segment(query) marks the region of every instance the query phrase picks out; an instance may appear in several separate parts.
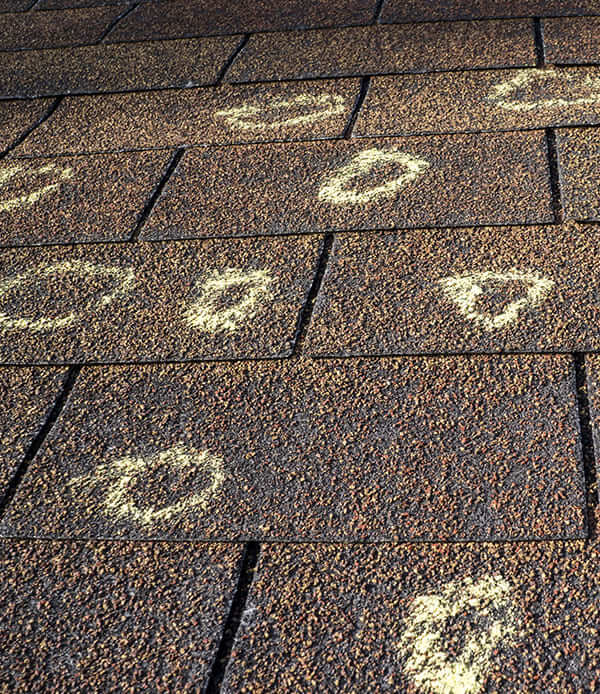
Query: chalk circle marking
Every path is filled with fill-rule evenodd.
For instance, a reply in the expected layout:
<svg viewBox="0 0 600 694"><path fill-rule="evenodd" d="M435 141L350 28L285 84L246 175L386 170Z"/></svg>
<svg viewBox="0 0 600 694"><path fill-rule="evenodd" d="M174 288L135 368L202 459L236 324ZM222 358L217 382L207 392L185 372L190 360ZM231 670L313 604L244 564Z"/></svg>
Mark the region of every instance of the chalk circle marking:
<svg viewBox="0 0 600 694"><path fill-rule="evenodd" d="M597 104L600 100L600 78L586 76L581 85L582 92L587 89L590 93L586 96L571 98L558 97L519 101L516 97L519 90L523 90L532 83L540 79L553 80L557 83L562 83L567 85L575 80L579 76L565 72L559 73L555 68L524 70L511 79L493 86L486 99L507 110L523 112L546 108L557 108L571 106Z"/></svg>
<svg viewBox="0 0 600 694"><path fill-rule="evenodd" d="M475 581L469 577L445 584L439 593L420 595L413 600L405 624L405 629L397 645L400 652L407 655L403 668L419 690L428 694L476 694L483 689L488 674L493 652L500 644L508 642L516 633L518 611L511 597L512 587L501 575L491 575ZM448 652L446 626L449 620L454 620L462 615L468 616L464 629L462 650L457 654Z"/></svg>
<svg viewBox="0 0 600 694"><path fill-rule="evenodd" d="M221 332L232 333L239 329L241 323L256 315L258 304L271 298L270 284L274 281L266 270L253 270L247 271L234 268L228 268L222 271L216 270L207 278L198 282L196 286L197 297L188 307L184 316L187 324L203 332L214 334ZM244 290L244 295L238 302L231 306L224 308L219 307L228 290L238 287Z"/></svg>
<svg viewBox="0 0 600 694"><path fill-rule="evenodd" d="M98 465L90 474L73 478L69 482L70 488L77 494L83 492L89 495L108 483L103 499L103 508L107 517L125 520L147 527L193 512L202 512L206 510L211 500L222 485L225 478L223 459L207 450L199 450L183 445L177 445L149 456L133 457L124 457L107 464ZM131 497L131 487L157 468L167 468L177 472L191 468L208 475L209 479L208 485L198 492L189 495L177 502L160 507L154 506L140 507Z"/></svg>
<svg viewBox="0 0 600 694"><path fill-rule="evenodd" d="M15 208L32 206L48 193L57 189L61 186L64 181L73 177L73 169L70 167L64 167L58 174L59 181L55 183L49 184L33 191L7 200L0 200L0 212L10 211ZM26 168L18 164L17 166L12 166L0 171L0 186L4 185L14 178ZM31 175L42 174L49 174L59 169L56 164L51 163L43 166L35 170Z"/></svg>
<svg viewBox="0 0 600 694"><path fill-rule="evenodd" d="M334 175L321 186L318 195L320 201L338 205L355 204L360 204L383 198L391 197L408 184L416 180L431 164L424 159L419 158L395 148L387 149L371 148L355 154L347 164L338 169ZM385 165L395 165L403 171L394 179L362 191L356 190L348 187L352 180L368 174L377 168Z"/></svg>
<svg viewBox="0 0 600 694"><path fill-rule="evenodd" d="M517 321L522 311L528 308L534 308L540 305L546 298L555 285L554 281L544 277L534 272L526 272L511 268L508 272L501 273L489 271L477 272L461 275L442 278L438 282L445 296L456 305L461 314L467 319L477 323L487 331L503 328ZM495 291L513 282L521 283L527 286L526 295L512 302L500 313L494 316L487 315L477 310L477 303L485 293L485 286L491 286Z"/></svg>
<svg viewBox="0 0 600 694"><path fill-rule="evenodd" d="M297 126L304 124L308 124L344 113L346 109L344 99L338 95L323 94L318 96L308 95L300 95L287 99L281 98L273 99L261 106L248 104L218 111L215 115L224 119L230 127L245 130L263 130ZM269 110L293 110L294 108L313 109L312 112L304 114L276 120L266 120L264 114Z"/></svg>
<svg viewBox="0 0 600 694"><path fill-rule="evenodd" d="M28 281L38 278L43 279L71 273L85 278L91 276L103 277L113 279L117 285L112 290L101 295L97 300L98 305L102 307L111 303L116 299L130 291L135 284L135 274L131 268L105 266L79 260L71 260L43 266L9 278L0 282L0 301L4 295ZM0 311L0 328L7 330L29 330L35 332L40 332L59 329L77 322L79 313L73 311L60 317L52 318L45 317L33 319L19 317Z"/></svg>

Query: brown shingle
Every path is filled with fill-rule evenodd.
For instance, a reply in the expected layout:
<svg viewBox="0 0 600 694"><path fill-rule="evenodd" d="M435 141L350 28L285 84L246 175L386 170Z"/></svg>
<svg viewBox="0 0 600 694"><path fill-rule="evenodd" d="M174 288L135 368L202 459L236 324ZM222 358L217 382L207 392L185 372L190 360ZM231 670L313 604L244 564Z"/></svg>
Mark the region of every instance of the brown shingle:
<svg viewBox="0 0 600 694"><path fill-rule="evenodd" d="M211 365L191 365L90 369L79 379L43 456L31 466L4 518L2 534L85 537L256 539L343 541L582 537L584 532L584 502L574 378L571 357L505 356L437 359L297 360Z"/></svg>
<svg viewBox="0 0 600 694"><path fill-rule="evenodd" d="M524 66L535 64L533 36L530 24L526 20L463 22L405 25L390 25L272 34L253 35L228 72L226 79L232 82L342 76L361 74L415 72L438 70Z"/></svg>

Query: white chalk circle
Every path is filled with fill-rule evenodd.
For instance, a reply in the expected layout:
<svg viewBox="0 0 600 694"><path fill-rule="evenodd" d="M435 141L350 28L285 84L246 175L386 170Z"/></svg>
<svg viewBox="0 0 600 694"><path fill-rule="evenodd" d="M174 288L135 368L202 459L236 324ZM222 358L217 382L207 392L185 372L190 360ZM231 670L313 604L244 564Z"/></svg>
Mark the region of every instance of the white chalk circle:
<svg viewBox="0 0 600 694"><path fill-rule="evenodd" d="M359 204L383 198L391 197L408 184L416 180L430 165L425 159L415 157L396 148L383 149L371 148L355 154L347 164L338 169L336 173L321 186L318 195L319 200L337 205ZM400 171L393 179L370 188L360 191L350 187L353 180L375 172L379 168L392 165Z"/></svg>
<svg viewBox="0 0 600 694"><path fill-rule="evenodd" d="M32 206L47 194L58 189L64 181L73 177L73 169L70 167L60 168L57 164L50 163L39 168L31 172L27 172L26 176L42 175L46 175L57 171L58 181L13 198L0 200L0 212L10 211L15 208ZM0 171L0 186L4 185L28 169L21 165L17 165L6 168Z"/></svg>
<svg viewBox="0 0 600 694"><path fill-rule="evenodd" d="M137 457L124 457L107 464L98 465L90 474L73 478L69 482L69 486L77 499L82 493L88 498L95 496L101 489L104 513L107 517L128 521L147 527L182 516L205 511L209 503L223 483L225 477L223 459L207 450L199 450L183 445L177 445L149 456ZM132 489L144 481L147 476L156 470L160 470L206 477L208 482L202 489L186 496L179 501L161 506L139 506L132 497Z"/></svg>
<svg viewBox="0 0 600 694"><path fill-rule="evenodd" d="M587 76L582 80L581 73L549 68L547 69L533 69L523 70L511 79L493 86L486 99L503 109L522 112L571 106L596 104L600 102L600 79ZM538 82L541 93L555 92L565 89L579 91L582 96L561 96L537 98L528 97L521 92Z"/></svg>
<svg viewBox="0 0 600 694"><path fill-rule="evenodd" d="M489 271L477 272L442 278L438 282L447 298L456 305L461 314L467 319L473 321L488 331L503 328L517 321L521 312L526 309L537 307L545 300L555 284L553 280L544 277L534 272L526 272L515 269L502 273ZM478 301L489 291L496 292L514 283L518 283L523 286L524 296L508 304L503 311L493 316L487 315L477 309Z"/></svg>
<svg viewBox="0 0 600 694"><path fill-rule="evenodd" d="M111 303L119 297L131 291L135 283L134 269L100 265L80 260L71 260L39 267L1 281L0 282L0 329L16 331L28 330L34 332L50 331L68 326L80 320L79 316L97 305L103 307ZM38 279L45 280L50 278L63 276L70 274L78 276L84 279L93 276L110 279L114 282L114 288L97 297L82 308L57 317L26 318L12 312L5 312L2 307L3 299L8 293L28 282Z"/></svg>
<svg viewBox="0 0 600 694"><path fill-rule="evenodd" d="M438 593L422 595L415 598L409 610L404 631L397 645L400 653L407 656L404 665L404 671L412 680L419 691L428 694L476 694L483 689L489 670L493 653L499 645L508 643L516 632L518 611L511 597L512 590L510 585L501 575L492 575L474 581L470 578L448 582ZM450 654L447 647L448 636L447 627L449 621L465 616L462 637L462 651Z"/></svg>
<svg viewBox="0 0 600 694"><path fill-rule="evenodd" d="M230 127L243 130L263 130L297 126L304 124L308 124L344 113L346 109L344 99L339 95L322 94L317 96L313 95L299 95L288 99L282 98L272 99L261 105L248 104L218 111L214 114L224 119ZM294 111L295 110L309 111L305 113L301 113L296 116L268 118L268 112Z"/></svg>
<svg viewBox="0 0 600 694"><path fill-rule="evenodd" d="M253 317L256 313L259 304L269 300L272 296L270 289L272 279L266 270L253 270L247 271L234 268L228 268L222 271L215 270L209 277L198 282L195 289L196 297L186 310L184 318L187 324L203 332L214 334L221 332L233 332L239 329L241 323ZM243 294L230 305L227 305L227 295L238 290Z"/></svg>

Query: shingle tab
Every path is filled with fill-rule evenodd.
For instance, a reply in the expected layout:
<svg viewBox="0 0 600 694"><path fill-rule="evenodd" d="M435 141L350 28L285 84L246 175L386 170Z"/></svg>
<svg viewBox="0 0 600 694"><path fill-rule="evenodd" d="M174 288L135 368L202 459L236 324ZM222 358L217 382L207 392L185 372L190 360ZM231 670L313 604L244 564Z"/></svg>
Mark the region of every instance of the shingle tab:
<svg viewBox="0 0 600 694"><path fill-rule="evenodd" d="M23 12L27 10L34 4L36 0L0 0L0 12L4 13Z"/></svg>
<svg viewBox="0 0 600 694"><path fill-rule="evenodd" d="M458 353L469 352L568 352L600 349L600 274L594 265L600 254L600 233L593 227L567 225L538 227L423 230L407 233L337 235L308 335L307 349L310 353L322 355Z"/></svg>
<svg viewBox="0 0 600 694"><path fill-rule="evenodd" d="M49 99L41 99L33 101L0 101L0 151L4 150L13 145L18 138L25 134L26 131L37 123L46 113L53 101Z"/></svg>
<svg viewBox="0 0 600 694"><path fill-rule="evenodd" d="M583 67L490 71L453 72L440 74L373 77L369 91L353 131L354 136L426 134L490 130L529 129L570 125L596 124L600 122L600 68Z"/></svg>
<svg viewBox="0 0 600 694"><path fill-rule="evenodd" d="M306 2L299 0L279 0L276 4L266 0L192 0L169 0L169 2L143 2L112 31L108 38L112 41L121 41L170 38L189 36L239 33L359 24L368 24L374 16L376 0L313 0Z"/></svg>
<svg viewBox="0 0 600 694"><path fill-rule="evenodd" d="M422 0L385 0L381 20L383 22L404 22L475 19L498 17L543 17L557 15L599 14L598 0L446 0L442 1Z"/></svg>
<svg viewBox="0 0 600 694"><path fill-rule="evenodd" d="M16 151L20 154L54 154L206 144L229 144L258 141L313 139L342 136L359 92L359 81L354 79L343 80L229 87L225 86L215 90L201 89L170 90L143 93L89 96L65 99L51 118L40 126Z"/></svg>
<svg viewBox="0 0 600 694"><path fill-rule="evenodd" d="M597 690L600 655L598 631L600 593L595 577L600 556L599 544L569 543L502 544L352 545L269 545L262 548L256 579L247 602L247 612L237 636L222 692L234 694L240 691L294 693L301 691L372 692L444 692L448 694L471 692L580 692Z"/></svg>
<svg viewBox="0 0 600 694"><path fill-rule="evenodd" d="M202 236L265 234L284 234L330 230L387 228L438 225L527 223L552 221L549 176L543 134L509 133L511 134L392 139L388 138L299 144L195 149L186 154L164 190L143 232L144 238L178 238Z"/></svg>
<svg viewBox="0 0 600 694"><path fill-rule="evenodd" d="M0 683L12 691L116 691L125 687L130 691L200 691L205 687L235 588L241 557L241 547L233 545L181 545L154 543L112 543L26 542L3 541L0 545L0 569L3 578L0 596L0 626L4 639L0 660Z"/></svg>
<svg viewBox="0 0 600 694"><path fill-rule="evenodd" d="M28 448L42 427L59 393L66 374L66 369L18 368L2 368L0 372L0 391L2 399L2 407L0 411L0 499L4 496L10 481L26 454Z"/></svg>
<svg viewBox="0 0 600 694"><path fill-rule="evenodd" d="M0 50L5 51L28 49L54 48L94 43L100 39L113 20L117 18L121 11L119 8L107 6L82 9L48 11L50 12L6 13L0 14ZM2 65L7 57L2 55ZM25 59L25 55L21 54L21 59Z"/></svg>
<svg viewBox="0 0 600 694"><path fill-rule="evenodd" d="M566 217L571 219L588 220L600 220L600 187L598 183L600 176L600 129L596 128L588 129L570 129L559 131L556 137L560 170L560 177L561 193Z"/></svg>
<svg viewBox="0 0 600 694"><path fill-rule="evenodd" d="M128 0L38 0L35 4L35 10L51 10L73 8L77 8L92 7L108 5L119 5L120 12L124 12L131 4Z"/></svg>
<svg viewBox="0 0 600 694"><path fill-rule="evenodd" d="M271 34L253 35L228 72L226 79L232 82L342 76L360 74L393 73L476 68L511 67L535 65L533 35L530 24L525 19L500 21L462 22L406 25L391 25Z"/></svg>
<svg viewBox="0 0 600 694"><path fill-rule="evenodd" d="M31 465L2 521L1 533L13 536L123 537L298 540L494 539L584 536L584 498L573 368L570 357L518 357L379 360L294 360L277 362L94 369L83 371L42 456Z"/></svg>
<svg viewBox="0 0 600 694"><path fill-rule="evenodd" d="M598 63L600 51L600 17L571 17L547 19L543 22L546 59L549 63L574 64L581 63Z"/></svg>
<svg viewBox="0 0 600 694"><path fill-rule="evenodd" d="M46 95L69 94L195 86L215 83L226 62L239 44L240 36L222 38L186 39L177 41L88 46L67 49L5 53L0 64L0 95L33 97Z"/></svg>
<svg viewBox="0 0 600 694"><path fill-rule="evenodd" d="M167 167L171 153L163 151L73 157L22 159L6 159L0 163L0 223L2 230L0 241L1 246L121 240L127 240L131 235L146 203Z"/></svg>
<svg viewBox="0 0 600 694"><path fill-rule="evenodd" d="M180 360L204 358L276 357L288 355L294 342L297 323L315 273L320 239L315 236L284 240L274 239L158 244L120 244L67 247L5 249L0 251L0 363L43 363Z"/></svg>

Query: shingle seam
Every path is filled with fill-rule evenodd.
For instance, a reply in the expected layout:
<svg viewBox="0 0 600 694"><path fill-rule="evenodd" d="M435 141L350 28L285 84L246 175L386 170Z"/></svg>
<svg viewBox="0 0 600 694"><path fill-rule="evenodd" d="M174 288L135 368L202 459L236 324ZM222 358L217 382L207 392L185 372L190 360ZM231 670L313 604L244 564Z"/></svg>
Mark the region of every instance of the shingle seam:
<svg viewBox="0 0 600 694"><path fill-rule="evenodd" d="M70 367L65 378L63 385L44 423L35 437L29 446L22 461L9 482L7 490L0 502L0 517L1 519L13 498L21 481L26 473L31 463L40 449L61 413L67 401L76 381L81 369L81 365L77 364Z"/></svg>
<svg viewBox="0 0 600 694"><path fill-rule="evenodd" d="M350 115L348 123L343 134L343 139L350 139L352 135L359 113L368 93L371 80L370 76L361 77L361 83L359 93Z"/></svg>
<svg viewBox="0 0 600 694"><path fill-rule="evenodd" d="M551 203L556 224L561 224L564 220L564 215L560 179L560 171L559 156L554 128L545 128L545 134L550 175L551 199Z"/></svg>
<svg viewBox="0 0 600 694"><path fill-rule="evenodd" d="M12 95L0 94L0 101L27 101L60 97L66 97L72 99L94 97L106 97L114 95L131 94L146 94L150 92L157 92L191 90L209 90L214 89L220 85L216 83L196 84L189 86L172 86L123 89L100 91L80 91L76 92L47 94L34 96ZM532 64L521 64L517 65L472 67L445 69L446 68L416 71L370 72L368 76L373 77L416 76L435 74L486 72L505 72L531 69ZM356 79L361 79L367 76L365 73L351 73L353 74L289 77L282 80L278 79L259 79L228 82L227 84L233 88L246 86L261 85L280 85L284 83L319 82L338 80L342 81ZM555 64L555 66L576 69L582 67L592 67L600 64L598 63Z"/></svg>
<svg viewBox="0 0 600 694"><path fill-rule="evenodd" d="M540 68L546 66L546 60L544 38L544 28L542 19L538 17L533 19L533 25L536 60L536 67Z"/></svg>
<svg viewBox="0 0 600 694"><path fill-rule="evenodd" d="M306 300L300 313L294 338L291 356L295 357L300 354L310 323L315 304L328 264L330 255L334 240L334 233L325 234L322 245L314 278Z"/></svg>
<svg viewBox="0 0 600 694"><path fill-rule="evenodd" d="M575 371L576 393L584 475L587 507L587 517L586 521L588 537L592 539L596 538L595 509L598 505L598 499L597 480L595 464L596 457L591 422L585 354L580 352L574 352L573 357Z"/></svg>
<svg viewBox="0 0 600 694"><path fill-rule="evenodd" d="M153 209L169 179L176 169L185 151L186 147L179 147L174 153L170 159L168 164L156 187L147 202L139 216L135 226L128 240L132 242L137 240L142 229Z"/></svg>
<svg viewBox="0 0 600 694"><path fill-rule="evenodd" d="M385 0L378 0L375 9L373 17L372 24L375 25L379 23L380 21L385 2Z"/></svg>
<svg viewBox="0 0 600 694"><path fill-rule="evenodd" d="M526 133L545 132L546 128L540 127L494 129L443 131L427 131L416 133L400 133L381 135L373 134L353 135L351 139L383 139L438 138L455 136L518 133ZM89 156L105 154L164 151L175 149L173 145L166 145L151 147L126 147L110 149L72 150L56 152L49 151L44 153L15 153L10 159L19 160L70 158L76 156ZM251 140L240 142L191 142L180 147L186 149L215 148L241 148L254 145L281 144L302 144L328 142L343 140L344 134L337 136L307 137L296 139L277 139ZM592 124L569 124L551 127L555 131L566 130L575 128L583 130L600 128L600 122ZM512 224L486 224L482 226L504 226ZM432 228L426 225L421 228ZM449 224L441 226L453 226Z"/></svg>
<svg viewBox="0 0 600 694"><path fill-rule="evenodd" d="M298 355L299 347L290 352L264 356L250 356L208 357L140 359L105 361L105 360L78 362L62 361L52 362L29 361L11 362L0 362L0 368L47 367L66 367L84 365L86 369L95 368L158 366L166 366L214 364L228 364L282 362ZM498 348L485 351L437 351L377 352L359 352L348 354L323 352L319 353L304 353L303 356L316 360L327 361L353 360L379 360L386 359L400 361L411 359L435 360L453 358L465 358L534 357L552 357L572 354L571 350L534 349L530 350L522 349L508 350ZM586 354L600 354L600 349L585 348ZM303 311L309 307L305 304Z"/></svg>
<svg viewBox="0 0 600 694"><path fill-rule="evenodd" d="M128 15L135 10L140 3L141 0L134 2L115 18L111 22L96 42L98 44L103 43L107 37L116 26Z"/></svg>
<svg viewBox="0 0 600 694"><path fill-rule="evenodd" d="M0 154L0 160L7 156L10 152L24 142L27 137L39 126L51 117L62 101L63 97L61 96L55 98L46 111L34 124L27 129L10 145L2 152Z"/></svg>
<svg viewBox="0 0 600 694"><path fill-rule="evenodd" d="M215 82L215 85L220 85L224 80L227 73L233 64L244 49L250 39L251 33L245 33L242 37L239 43L227 60L220 71Z"/></svg>
<svg viewBox="0 0 600 694"><path fill-rule="evenodd" d="M426 226L408 227L362 228L356 229L352 228L338 229L326 233L335 233L336 235L380 233L399 233L408 234L425 230L446 229L457 230L491 228L502 230L508 230L515 227L528 227L532 228L557 226L555 221L547 222L497 223L475 223L468 225L462 223L457 225L447 224L431 224ZM219 241L235 239L241 240L284 238L292 236L304 237L322 235L323 231L305 231L301 230L290 233L252 233L244 234L188 235L177 238L168 237L152 238L143 238L139 242L148 244L183 243L194 241ZM80 240L74 239L66 241L33 242L0 244L0 251L27 248L73 248L79 246L111 245L128 244L132 239L120 239L86 240ZM596 226L600 225L600 219L580 219L574 218L570 220L589 226Z"/></svg>
<svg viewBox="0 0 600 694"><path fill-rule="evenodd" d="M245 546L237 585L230 608L229 613L224 624L221 638L206 686L203 691L207 694L220 694L227 667L230 660L235 639L245 613L249 592L252 585L261 548L260 543L253 541L248 541Z"/></svg>

